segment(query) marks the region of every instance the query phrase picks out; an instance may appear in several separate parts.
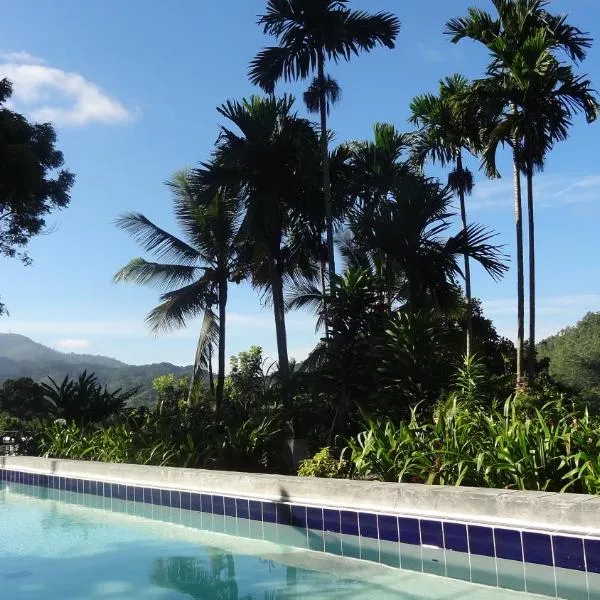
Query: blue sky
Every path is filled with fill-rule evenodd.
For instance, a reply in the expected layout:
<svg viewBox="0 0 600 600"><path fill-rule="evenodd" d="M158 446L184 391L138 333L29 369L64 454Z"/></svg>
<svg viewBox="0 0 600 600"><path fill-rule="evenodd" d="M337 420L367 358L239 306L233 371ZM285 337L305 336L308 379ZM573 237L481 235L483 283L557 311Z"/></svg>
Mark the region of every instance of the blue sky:
<svg viewBox="0 0 600 600"><path fill-rule="evenodd" d="M0 73L15 80L14 106L34 118L54 121L68 166L77 176L70 208L49 217L52 232L32 241L29 249L35 263L26 268L16 261L0 260L0 293L12 316L0 320L0 331L20 332L57 349L110 355L133 364L164 361L188 365L193 357L199 323L191 322L186 330L157 338L149 334L142 320L158 299L156 291L111 282L112 274L140 251L111 221L123 211L140 211L163 226L174 229L169 194L163 183L174 170L206 160L217 136L219 116L214 109L224 101L257 92L246 80L247 62L267 41L254 23L265 4L260 0L180 0L169 2L105 0L45 2L22 0L4 4L0 30ZM537 178L538 329L541 336L551 334L581 317L587 310L600 310L600 264L597 258L600 205L599 127L577 119L570 140L557 146L549 158L545 172ZM448 18L464 14L468 6L490 7L487 0L430 0L426 3L391 0L353 0L354 8L395 11L403 23L396 50L381 49L329 69L342 86L344 96L330 119L337 141L370 137L374 121L387 121L407 130L408 104L414 95L436 89L439 78L457 71L472 77L479 75L487 59L484 49L466 42L454 47L441 33ZM243 284L230 290L228 355L260 343L268 356L276 353L271 311L262 307L256 294ZM503 153L500 163L505 178L492 182L476 171L476 188L469 204L470 219L495 229L508 254L513 255L514 231L509 157ZM515 273L513 267L499 285L476 269L473 289L502 334L513 337L515 317ZM581 69L600 87L600 4L595 0L553 0L552 11L571 13L571 22L589 31L598 41ZM312 316L302 313L288 315L289 355L302 359L315 342ZM301 94L302 85L281 86L279 90Z"/></svg>

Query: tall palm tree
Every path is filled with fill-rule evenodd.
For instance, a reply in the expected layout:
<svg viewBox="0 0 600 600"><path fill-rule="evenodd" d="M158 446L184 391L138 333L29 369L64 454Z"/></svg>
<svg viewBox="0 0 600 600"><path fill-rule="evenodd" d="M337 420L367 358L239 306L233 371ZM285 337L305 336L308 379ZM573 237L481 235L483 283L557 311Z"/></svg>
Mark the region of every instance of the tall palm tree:
<svg viewBox="0 0 600 600"><path fill-rule="evenodd" d="M279 99L273 97L263 98L254 96L249 99L228 102L217 110L229 122L222 126L218 143L212 161L193 173L197 182L208 189L223 186L235 186L244 212L240 226L240 258L248 267L252 284L266 292L272 302L275 322L280 377L285 387L289 379L289 364L285 318L284 283L299 276L310 277L313 271L311 259L301 244L289 244L289 237L294 225L311 212L318 189L319 157L317 135L309 121L297 117L293 109L293 99L287 96Z"/></svg>
<svg viewBox="0 0 600 600"><path fill-rule="evenodd" d="M596 119L599 107L595 92L586 78L575 76L571 67L560 62L557 55L560 51L575 62L583 61L592 42L591 38L579 29L568 24L565 15L556 16L547 11L548 0L492 0L497 12L497 18L479 9L469 9L468 17L449 20L447 30L455 43L466 37L482 42L490 50L491 60L487 70L487 79L478 83L474 89L479 96L485 96L498 107L495 121L488 131L488 147L484 157L489 172L496 172L494 157L499 143L509 143L513 150L515 189L515 210L517 230L518 304L519 333L517 348L517 384L521 380L524 327L524 293L521 191L520 172L525 175L527 182L529 237L529 295L530 311L528 376L532 380L535 375L535 247L533 181L534 170L543 168L545 156L555 142L566 139L573 115L583 111L589 121Z"/></svg>
<svg viewBox="0 0 600 600"><path fill-rule="evenodd" d="M467 235L467 221L465 196L471 193L473 185L473 176L469 169L463 167L463 151L475 153L478 151L477 132L474 121L470 117L464 103L459 101L469 91L469 81L461 75L455 74L440 81L439 95L425 94L415 97L410 105L411 113L410 121L420 127L413 145L413 150L419 163L423 163L428 158L434 162L438 161L443 167L450 163L454 167L448 178L448 186L458 196L460 204L460 213L463 231ZM472 299L469 255L465 252L464 261L465 292L467 303L467 322L466 355L471 356L472 334Z"/></svg>
<svg viewBox="0 0 600 600"><path fill-rule="evenodd" d="M148 314L146 321L154 333L185 327L188 320L203 313L203 320L196 353L190 393L200 373L211 369L212 349L216 342L218 346L218 371L215 398L215 411L219 412L222 405L225 373L226 308L229 282L236 278L238 255L237 251L238 207L236 196L229 194L226 188L219 189L208 201L204 198L205 190L197 186L190 172L180 171L167 183L172 190L175 215L183 234L181 239L167 232L139 213L124 214L116 220L117 226L126 231L148 252L154 255L159 262L150 262L142 258L135 258L113 276L116 282L125 281L154 287L164 291L160 297L161 303ZM216 306L218 311L218 317L214 311Z"/></svg>
<svg viewBox="0 0 600 600"><path fill-rule="evenodd" d="M320 139L324 204L325 209L330 280L335 272L333 215L331 201L331 189L329 165L327 118L328 98L337 87L332 87L332 80L326 74L326 61L348 60L362 51L368 52L380 45L393 49L400 27L400 22L393 14L382 12L374 14L348 9L348 0L268 0L266 12L259 19L258 24L263 26L264 33L275 37L279 45L263 49L252 61L250 67L250 80L268 93L273 93L276 82L282 79L286 80L305 79L316 72L316 77L308 90L318 90L319 97L318 106L320 113Z"/></svg>

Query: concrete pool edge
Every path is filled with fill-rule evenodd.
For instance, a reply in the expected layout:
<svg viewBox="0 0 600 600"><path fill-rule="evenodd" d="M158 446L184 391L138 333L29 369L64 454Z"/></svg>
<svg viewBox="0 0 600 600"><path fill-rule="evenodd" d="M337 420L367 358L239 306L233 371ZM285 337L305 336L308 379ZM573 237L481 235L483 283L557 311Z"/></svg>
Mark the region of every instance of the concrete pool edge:
<svg viewBox="0 0 600 600"><path fill-rule="evenodd" d="M33 457L0 457L0 469L12 470L63 477L105 481L111 483L213 494L319 507L382 513L520 528L552 533L566 533L584 536L600 537L600 496L543 492L527 492L479 488L436 486L309 478L137 465L64 460Z"/></svg>

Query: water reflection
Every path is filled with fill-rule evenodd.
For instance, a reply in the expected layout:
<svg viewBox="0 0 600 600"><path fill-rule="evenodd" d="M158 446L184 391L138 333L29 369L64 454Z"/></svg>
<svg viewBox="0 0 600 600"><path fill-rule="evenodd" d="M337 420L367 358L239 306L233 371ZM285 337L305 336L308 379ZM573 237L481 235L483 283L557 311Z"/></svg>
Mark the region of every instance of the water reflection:
<svg viewBox="0 0 600 600"><path fill-rule="evenodd" d="M257 571L266 568L267 572L283 571L282 565L261 559L252 560L251 572L253 577L248 582L253 590L240 592L240 585L247 577L236 574L236 562L233 554L216 549L209 549L206 557L162 557L154 560L150 577L151 583L159 587L179 592L197 600L280 600L295 598L294 594L298 581L298 569L293 567L285 567L285 578L278 581L275 589L269 584L258 584L263 579L257 576Z"/></svg>

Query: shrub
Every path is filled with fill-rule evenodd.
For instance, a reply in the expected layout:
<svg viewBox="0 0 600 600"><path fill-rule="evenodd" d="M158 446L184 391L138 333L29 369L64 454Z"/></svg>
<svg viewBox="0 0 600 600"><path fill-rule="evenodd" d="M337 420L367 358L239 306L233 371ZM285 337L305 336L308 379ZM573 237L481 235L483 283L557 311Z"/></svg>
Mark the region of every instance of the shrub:
<svg viewBox="0 0 600 600"><path fill-rule="evenodd" d="M302 461L298 469L298 476L305 477L340 478L346 477L348 470L348 463L342 459L337 459L333 456L329 447L324 447L313 456Z"/></svg>

